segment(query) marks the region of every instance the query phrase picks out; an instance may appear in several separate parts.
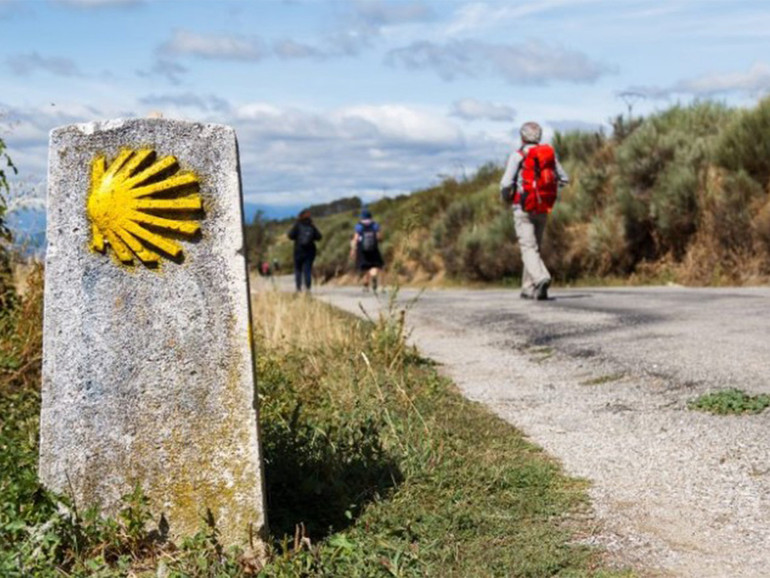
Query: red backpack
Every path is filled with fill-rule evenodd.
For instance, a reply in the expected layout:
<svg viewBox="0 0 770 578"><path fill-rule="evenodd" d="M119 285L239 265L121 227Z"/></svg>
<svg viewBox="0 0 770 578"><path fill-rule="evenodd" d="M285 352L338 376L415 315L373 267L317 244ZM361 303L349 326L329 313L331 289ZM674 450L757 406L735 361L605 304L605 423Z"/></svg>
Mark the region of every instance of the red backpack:
<svg viewBox="0 0 770 578"><path fill-rule="evenodd" d="M537 214L550 213L556 201L558 189L557 175L555 169L555 156L553 148L546 144L532 146L526 154L520 149L519 153L522 157L520 168L523 188L519 201L524 211Z"/></svg>

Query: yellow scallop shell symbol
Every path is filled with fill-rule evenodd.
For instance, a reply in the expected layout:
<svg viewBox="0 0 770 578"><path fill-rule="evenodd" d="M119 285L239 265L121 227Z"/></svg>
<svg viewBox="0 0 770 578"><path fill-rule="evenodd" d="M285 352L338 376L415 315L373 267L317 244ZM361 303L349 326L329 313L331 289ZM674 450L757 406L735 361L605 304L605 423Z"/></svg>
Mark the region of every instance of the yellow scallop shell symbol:
<svg viewBox="0 0 770 578"><path fill-rule="evenodd" d="M125 148L108 166L105 156L97 156L92 163L91 184L87 202L87 214L91 224L91 248L100 252L105 252L105 243L109 244L118 261L131 264L135 256L147 266L159 263L161 253L174 258L182 257L182 246L174 239L194 235L200 231L200 224L190 218L202 209L202 202L198 192L198 178L194 173L180 170L176 157L168 156L158 160L153 149L130 150Z"/></svg>

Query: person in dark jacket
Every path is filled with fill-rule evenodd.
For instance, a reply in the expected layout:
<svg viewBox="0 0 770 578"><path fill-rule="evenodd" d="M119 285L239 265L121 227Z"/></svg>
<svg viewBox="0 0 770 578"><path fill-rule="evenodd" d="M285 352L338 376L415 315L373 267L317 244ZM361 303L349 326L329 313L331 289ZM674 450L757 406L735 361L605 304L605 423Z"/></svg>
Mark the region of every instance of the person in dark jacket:
<svg viewBox="0 0 770 578"><path fill-rule="evenodd" d="M384 263L379 247L379 243L382 239L382 233L380 225L372 219L372 214L368 208L364 208L361 213L361 219L355 226L354 233L351 240L350 257L355 259L356 268L363 277L364 290L368 290L370 283L373 291L377 293L378 279L378 274Z"/></svg>
<svg viewBox="0 0 770 578"><path fill-rule="evenodd" d="M309 291L312 283L312 268L314 260L316 256L316 246L315 242L321 240L322 234L314 224L309 210L303 210L299 215L297 220L287 234L289 238L294 241L294 266L296 290L301 292L303 279L306 290Z"/></svg>

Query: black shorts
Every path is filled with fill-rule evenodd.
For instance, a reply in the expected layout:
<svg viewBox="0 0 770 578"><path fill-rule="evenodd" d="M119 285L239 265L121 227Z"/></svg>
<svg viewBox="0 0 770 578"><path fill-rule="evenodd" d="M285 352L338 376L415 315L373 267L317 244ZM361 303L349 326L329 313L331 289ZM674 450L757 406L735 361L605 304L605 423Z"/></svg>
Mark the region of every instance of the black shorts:
<svg viewBox="0 0 770 578"><path fill-rule="evenodd" d="M361 250L357 251L356 262L356 267L358 271L364 272L373 268L381 268L384 266L384 262L379 250L380 249L375 249L372 251L363 251Z"/></svg>

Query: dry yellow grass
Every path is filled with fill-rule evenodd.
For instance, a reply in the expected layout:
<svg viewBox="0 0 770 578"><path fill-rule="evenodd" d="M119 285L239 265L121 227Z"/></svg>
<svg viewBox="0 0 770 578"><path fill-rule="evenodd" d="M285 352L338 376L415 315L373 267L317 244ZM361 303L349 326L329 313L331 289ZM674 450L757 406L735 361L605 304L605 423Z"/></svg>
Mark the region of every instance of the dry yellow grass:
<svg viewBox="0 0 770 578"><path fill-rule="evenodd" d="M0 317L0 390L21 389L35 389L39 387L40 372L42 359L43 276L43 268L41 263L34 263L25 274L23 295L21 289L16 289L22 295L20 303Z"/></svg>
<svg viewBox="0 0 770 578"><path fill-rule="evenodd" d="M294 348L303 350L323 348L333 349L347 346L353 340L355 332L350 330L349 326L339 322L339 316L330 308L304 294L283 294L266 284L261 284L252 299L253 316L255 333L264 340L271 349L286 350ZM351 323L358 322L351 319Z"/></svg>

